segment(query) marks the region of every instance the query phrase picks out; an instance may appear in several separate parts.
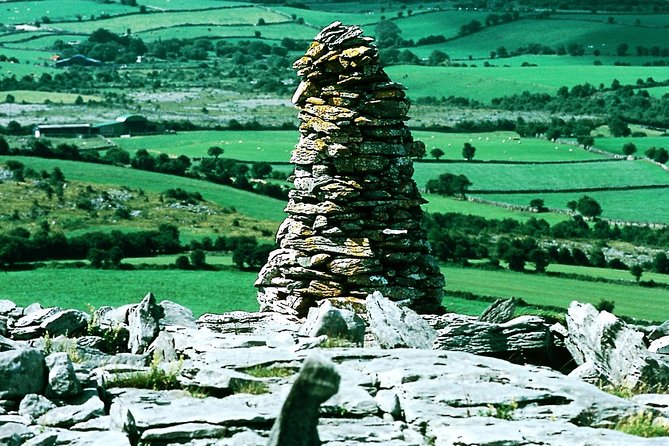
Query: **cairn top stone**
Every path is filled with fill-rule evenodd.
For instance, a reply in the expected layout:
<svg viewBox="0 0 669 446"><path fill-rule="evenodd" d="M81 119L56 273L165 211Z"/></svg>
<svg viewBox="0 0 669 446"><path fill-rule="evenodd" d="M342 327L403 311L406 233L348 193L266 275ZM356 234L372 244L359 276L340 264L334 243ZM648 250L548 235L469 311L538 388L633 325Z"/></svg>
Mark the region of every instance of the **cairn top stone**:
<svg viewBox="0 0 669 446"><path fill-rule="evenodd" d="M274 311L303 317L324 299L334 300L348 307L364 305L366 296L378 290L391 300L424 312L439 312L444 281L421 226L423 200L414 181L412 157L424 155L425 144L414 140L405 123L410 106L402 85L392 81L382 68L378 51L371 38L364 36L361 28L334 22L320 32L304 54L292 65L302 79L292 99L299 111L299 140L289 159L295 168L290 180L294 184L285 210L288 215L276 234L278 249L271 253L256 282L261 311Z"/></svg>

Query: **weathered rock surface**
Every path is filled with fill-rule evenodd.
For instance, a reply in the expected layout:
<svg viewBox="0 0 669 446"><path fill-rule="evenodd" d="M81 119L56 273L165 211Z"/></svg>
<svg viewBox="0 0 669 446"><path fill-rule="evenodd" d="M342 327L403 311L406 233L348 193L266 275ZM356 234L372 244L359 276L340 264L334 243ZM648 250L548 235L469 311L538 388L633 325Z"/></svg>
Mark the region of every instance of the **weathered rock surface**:
<svg viewBox="0 0 669 446"><path fill-rule="evenodd" d="M423 200L412 177L413 169L411 157L424 154L424 144L414 141L405 123L410 105L402 86L391 81L381 66L377 49L370 38L362 37L362 29L335 22L318 34L306 53L293 65L302 80L292 99L299 110L300 138L290 160L295 165L294 184L285 211L289 214L277 232L278 249L271 253L256 282L261 310L306 316L309 309L325 299L360 301L375 290L392 300L400 301L422 312L437 311L440 305L444 280L434 258L425 233L420 227Z"/></svg>
<svg viewBox="0 0 669 446"><path fill-rule="evenodd" d="M36 393L42 393L46 385L46 371L44 355L41 351L30 348L23 348L0 353L0 398L21 398L27 394Z"/></svg>
<svg viewBox="0 0 669 446"><path fill-rule="evenodd" d="M464 351L477 354L482 354L506 352L518 352L536 350L544 350L550 348L553 344L550 328L541 318L534 316L521 316L503 323L484 322L474 317L451 313L430 318L433 327L438 331L434 345L435 349Z"/></svg>
<svg viewBox="0 0 669 446"><path fill-rule="evenodd" d="M591 385L542 367L514 365L498 359L461 352L429 349L319 348L317 338L300 336L301 321L285 314L236 312L201 317L194 328L189 324L164 324L157 339L167 339L176 359L150 366L147 355L106 354L61 337L50 340L49 348L69 350L74 344L78 362L73 365L62 352L50 355L45 367L43 353L26 347L27 341L14 341L19 349L1 353L15 358L27 354L41 359L43 371L40 389L23 397L25 390L4 395L0 403L0 444L54 445L147 446L208 445L267 446L270 436L276 444L301 444L278 435L277 431L297 435L306 429L311 433L303 437L326 446L358 446L374 444L395 446L525 444L586 445L664 445L666 440L634 437L609 429L621 418L643 410L662 423L669 414L667 395L646 394L627 401L605 393ZM154 366L179 390L152 390L114 387L113 378L120 377L155 374ZM363 309L383 308L383 324L393 318L413 327L426 321L376 294ZM9 360L0 369L5 387L10 381L32 382L33 367L15 368ZM79 396L45 396L47 381L53 387L68 389L74 377L68 365L72 365L83 390ZM456 317L434 316L429 319L438 332L458 323ZM513 320L503 324L490 324L467 318L467 323L500 327L517 325ZM61 385L47 378L64 365L58 374ZM305 362L316 351L323 360ZM36 347L45 348L47 343L32 342ZM105 314L126 312L112 309ZM372 315L368 323L380 320ZM293 430L297 418L300 428Z"/></svg>
<svg viewBox="0 0 669 446"><path fill-rule="evenodd" d="M573 302L568 309L567 322L569 335L565 340L566 345L579 367L572 373L576 376L595 381L602 380L616 386L620 386L633 389L638 387L653 388L657 387L666 388L669 384L669 361L664 356L650 352L645 344L643 334L633 329L612 314L605 311L599 312L592 305Z"/></svg>
<svg viewBox="0 0 669 446"><path fill-rule="evenodd" d="M382 348L400 348L404 347L428 349L432 347L436 337L436 332L427 322L411 309L401 307L383 296L380 292L377 291L367 297L366 301L367 317L371 333Z"/></svg>
<svg viewBox="0 0 669 446"><path fill-rule="evenodd" d="M362 345L364 341L365 331L365 323L362 318L352 311L344 309L335 308L330 301L325 300L316 308L310 308L308 315L298 334L305 336L316 337L324 335L334 338L346 339L358 345Z"/></svg>
<svg viewBox="0 0 669 446"><path fill-rule="evenodd" d="M54 353L46 357L46 365L48 369L48 382L46 392L47 396L59 398L67 398L76 396L80 394L82 390L81 383L77 377L71 361L67 353L63 352Z"/></svg>
<svg viewBox="0 0 669 446"><path fill-rule="evenodd" d="M500 299L496 301L487 308L484 311L479 318L479 321L483 322L496 323L498 324L507 322L513 318L516 306L516 301L513 299Z"/></svg>
<svg viewBox="0 0 669 446"><path fill-rule="evenodd" d="M152 293L148 293L140 303L129 311L128 315L129 337L129 342L128 347L132 353L143 353L146 349L155 339L159 334L160 320L164 315L164 311L162 307L157 304L155 297Z"/></svg>

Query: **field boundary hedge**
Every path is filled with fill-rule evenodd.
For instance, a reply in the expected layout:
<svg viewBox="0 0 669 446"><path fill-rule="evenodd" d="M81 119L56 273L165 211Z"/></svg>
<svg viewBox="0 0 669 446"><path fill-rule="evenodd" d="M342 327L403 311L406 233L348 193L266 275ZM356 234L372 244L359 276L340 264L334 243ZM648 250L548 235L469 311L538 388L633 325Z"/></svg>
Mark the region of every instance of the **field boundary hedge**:
<svg viewBox="0 0 669 446"><path fill-rule="evenodd" d="M448 164L484 164L507 165L550 165L573 164L601 163L608 162L626 161L626 158L617 159L607 159L570 160L538 161L517 161L495 160L473 160L469 161L449 159L439 160L430 160L428 159L414 160L414 163L439 164L439 163Z"/></svg>

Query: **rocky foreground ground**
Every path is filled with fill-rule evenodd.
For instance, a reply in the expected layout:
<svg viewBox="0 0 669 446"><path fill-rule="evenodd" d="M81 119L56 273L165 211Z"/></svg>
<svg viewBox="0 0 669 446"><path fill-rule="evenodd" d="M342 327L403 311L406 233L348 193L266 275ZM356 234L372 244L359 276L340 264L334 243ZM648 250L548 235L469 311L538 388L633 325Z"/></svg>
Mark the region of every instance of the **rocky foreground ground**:
<svg viewBox="0 0 669 446"><path fill-rule="evenodd" d="M618 398L574 377L569 377L545 367L514 364L498 359L462 352L423 348L380 348L434 342L436 334L424 320L408 310L388 306L384 311L385 324L370 312L365 320L347 311L332 319L317 311L306 321L275 313L233 313L203 316L196 320L188 309L166 301L159 303L149 294L139 305L99 309L92 318L78 310L44 309L36 305L21 309L8 301L0 301L3 336L0 341L0 445L233 445L300 444L268 441L269 433L306 358L317 356L321 362L332 363L341 380L335 394L319 407L318 434L323 445L564 445L669 445L668 438L648 439L610 429L626 417L642 412L658 426L669 418L669 395L642 394L629 399ZM283 413L284 427L297 417L297 431L309 422L307 415ZM368 300L370 309L388 304L379 297L376 303ZM403 321L405 330L393 326L392 318ZM125 387L142 385L172 390L160 390ZM338 331L341 336L319 334L329 330ZM127 352L109 353L118 348Z"/></svg>

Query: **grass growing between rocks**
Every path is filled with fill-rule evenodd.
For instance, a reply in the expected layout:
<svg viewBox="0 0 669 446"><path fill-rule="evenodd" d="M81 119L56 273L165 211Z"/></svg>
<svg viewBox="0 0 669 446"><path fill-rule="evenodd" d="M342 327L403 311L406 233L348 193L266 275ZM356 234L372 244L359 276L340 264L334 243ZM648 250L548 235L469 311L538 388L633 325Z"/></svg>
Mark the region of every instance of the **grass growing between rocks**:
<svg viewBox="0 0 669 446"><path fill-rule="evenodd" d="M128 387L141 389L162 390L169 390L180 389L181 386L178 380L178 376L182 368L182 361L179 361L177 365L171 367L167 370L160 366L160 359L156 355L147 371L125 374L112 379L106 384L110 387Z"/></svg>
<svg viewBox="0 0 669 446"><path fill-rule="evenodd" d="M241 394L239 393L257 395L269 393L269 387L266 383L258 381L233 381L231 384L231 388L234 394Z"/></svg>
<svg viewBox="0 0 669 446"><path fill-rule="evenodd" d="M293 375L297 372L291 368L283 367L270 367L258 365L242 370L242 372L257 378L285 378Z"/></svg>
<svg viewBox="0 0 669 446"><path fill-rule="evenodd" d="M660 420L651 411L646 411L624 418L615 425L614 429L628 434L646 438L655 437L669 437L669 424L665 421Z"/></svg>

